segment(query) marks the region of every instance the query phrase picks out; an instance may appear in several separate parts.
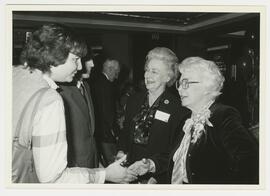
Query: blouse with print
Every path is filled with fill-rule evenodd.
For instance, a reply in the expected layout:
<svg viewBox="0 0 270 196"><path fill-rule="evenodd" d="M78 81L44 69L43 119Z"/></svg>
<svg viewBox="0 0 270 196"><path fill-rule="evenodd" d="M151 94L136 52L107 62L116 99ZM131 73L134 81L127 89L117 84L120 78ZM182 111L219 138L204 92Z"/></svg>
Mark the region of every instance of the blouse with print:
<svg viewBox="0 0 270 196"><path fill-rule="evenodd" d="M164 93L158 97L151 107L149 105L149 101L148 103L149 97L150 96L146 96L145 100L140 109L140 111L133 119L133 120L135 123L135 128L133 136L133 142L136 144L147 145L149 141L150 133L150 131L149 131L152 125L154 119L154 115L156 111L163 99L162 98Z"/></svg>

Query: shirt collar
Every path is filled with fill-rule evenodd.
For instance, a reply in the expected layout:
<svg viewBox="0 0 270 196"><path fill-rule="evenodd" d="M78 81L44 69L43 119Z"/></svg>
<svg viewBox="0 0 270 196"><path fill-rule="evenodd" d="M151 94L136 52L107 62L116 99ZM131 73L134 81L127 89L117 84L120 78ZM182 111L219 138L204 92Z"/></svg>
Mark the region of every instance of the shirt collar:
<svg viewBox="0 0 270 196"><path fill-rule="evenodd" d="M82 80L78 80L76 85L78 89L79 88L80 89L83 84L83 81Z"/></svg>
<svg viewBox="0 0 270 196"><path fill-rule="evenodd" d="M102 72L109 81L110 81L108 75L104 72Z"/></svg>
<svg viewBox="0 0 270 196"><path fill-rule="evenodd" d="M52 89L57 89L58 87L58 86L47 74L43 74L43 78L48 84Z"/></svg>

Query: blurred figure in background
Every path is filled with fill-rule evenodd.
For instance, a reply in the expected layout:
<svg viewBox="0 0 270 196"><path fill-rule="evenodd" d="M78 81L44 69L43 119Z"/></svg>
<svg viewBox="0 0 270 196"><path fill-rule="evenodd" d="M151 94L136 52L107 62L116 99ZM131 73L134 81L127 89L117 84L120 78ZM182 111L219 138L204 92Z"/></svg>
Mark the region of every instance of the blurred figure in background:
<svg viewBox="0 0 270 196"><path fill-rule="evenodd" d="M104 166L105 167L114 161L114 157L116 153L116 145L118 134L116 128L116 101L117 103L116 94L116 90L114 82L118 77L120 70L120 66L118 61L113 59L106 59L103 65L102 73L98 75L95 79L93 83L93 98L95 110L96 124L96 129L95 133L98 144L99 152L101 156L101 161Z"/></svg>

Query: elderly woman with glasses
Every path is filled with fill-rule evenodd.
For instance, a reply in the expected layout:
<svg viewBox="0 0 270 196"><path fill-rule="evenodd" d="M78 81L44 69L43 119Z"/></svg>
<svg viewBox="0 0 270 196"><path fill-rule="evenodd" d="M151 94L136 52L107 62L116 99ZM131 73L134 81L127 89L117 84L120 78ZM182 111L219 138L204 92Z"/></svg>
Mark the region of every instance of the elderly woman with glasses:
<svg viewBox="0 0 270 196"><path fill-rule="evenodd" d="M182 101L182 105L188 108L192 111L191 117L187 119L182 129L182 135L178 139L178 143L171 152L170 158L168 178L168 183L177 184L258 184L258 145L254 137L243 127L238 111L231 107L216 102L217 97L221 94L224 79L218 67L214 62L198 57L188 57L178 66L181 73L181 79L175 83ZM145 172L151 167L146 161L134 164L133 169L141 172L141 174Z"/></svg>
<svg viewBox="0 0 270 196"><path fill-rule="evenodd" d="M120 137L120 145L117 157L121 157L123 154L128 153L128 161L132 163L143 158L154 160L156 160L156 155L162 153L168 153L175 138L175 135L184 123L189 111L185 108L181 107L180 99L176 97L167 90L167 86L171 86L175 82L176 78L178 58L176 56L170 49L163 47L158 47L151 50L146 57L145 70L144 78L145 78L146 91L135 94L129 98L126 108L126 112L123 133ZM151 182L164 183L165 171L162 172L150 173L150 174L139 177L139 183L145 183L150 179ZM167 165L167 158L163 158L160 162L154 165L158 169L160 166ZM153 167L154 163L152 160L151 164Z"/></svg>

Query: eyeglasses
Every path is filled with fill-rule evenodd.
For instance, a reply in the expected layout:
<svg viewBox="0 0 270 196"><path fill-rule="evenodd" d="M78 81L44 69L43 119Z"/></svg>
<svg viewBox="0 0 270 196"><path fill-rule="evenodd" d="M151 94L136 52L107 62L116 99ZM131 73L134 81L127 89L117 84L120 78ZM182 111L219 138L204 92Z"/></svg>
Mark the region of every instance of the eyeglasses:
<svg viewBox="0 0 270 196"><path fill-rule="evenodd" d="M178 90L180 87L181 85L183 89L188 89L189 88L189 84L197 83L201 83L197 81L190 81L187 79L183 79L182 81L178 80L176 82L176 89Z"/></svg>

